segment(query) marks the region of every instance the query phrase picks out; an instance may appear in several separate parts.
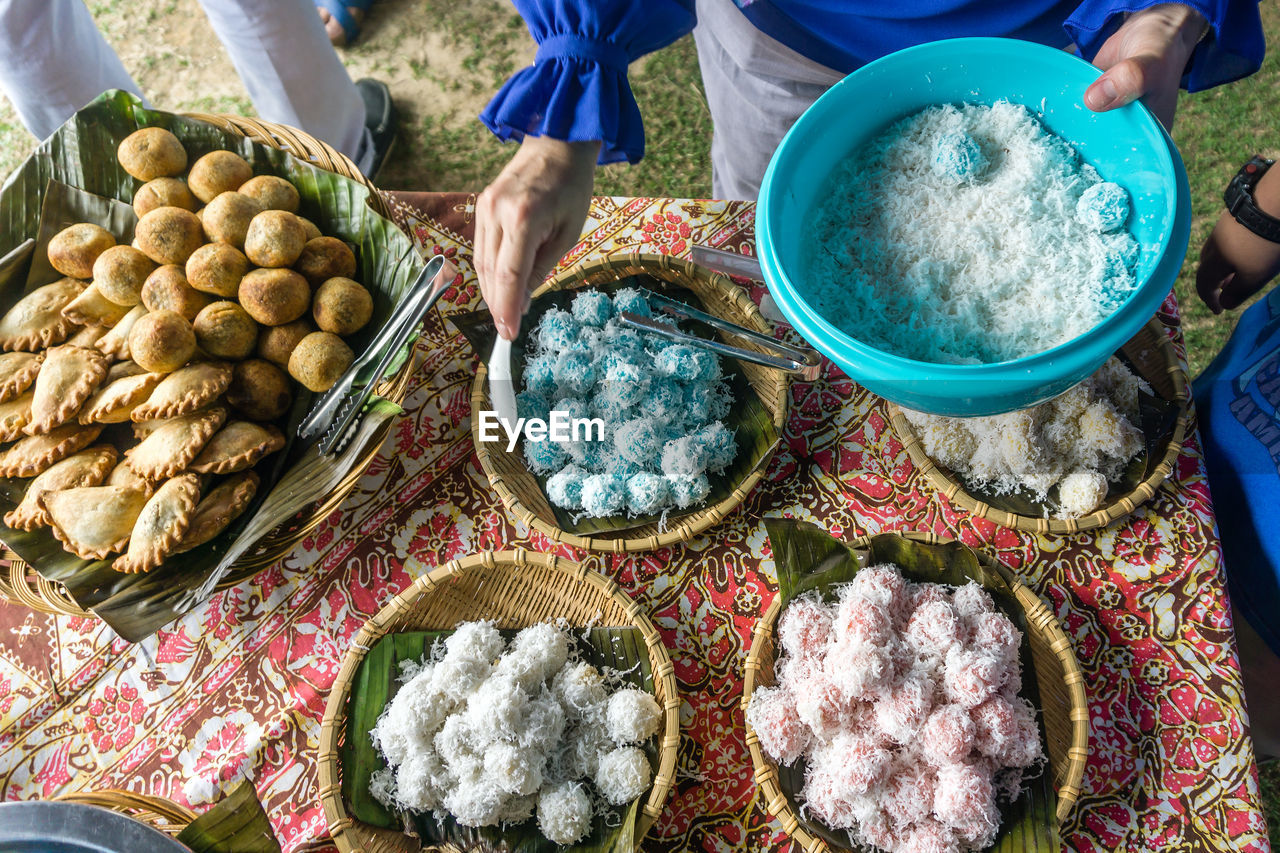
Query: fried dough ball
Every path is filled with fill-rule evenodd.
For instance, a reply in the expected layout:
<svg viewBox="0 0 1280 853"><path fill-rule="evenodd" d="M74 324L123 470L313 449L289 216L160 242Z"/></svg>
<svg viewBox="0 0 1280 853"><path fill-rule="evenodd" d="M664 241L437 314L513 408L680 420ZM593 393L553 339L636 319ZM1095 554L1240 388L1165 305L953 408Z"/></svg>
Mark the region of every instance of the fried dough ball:
<svg viewBox="0 0 1280 853"><path fill-rule="evenodd" d="M292 381L280 367L261 359L249 359L234 365L232 381L226 392L227 401L251 420L264 421L273 420L286 412L291 402Z"/></svg>
<svg viewBox="0 0 1280 853"><path fill-rule="evenodd" d="M156 264L142 252L130 246L118 245L105 250L93 264L92 273L94 282L103 296L110 301L121 306L134 306L141 300L142 288L147 278L156 268Z"/></svg>
<svg viewBox="0 0 1280 853"><path fill-rule="evenodd" d="M110 232L98 225L89 223L78 223L61 230L50 239L47 250L48 258L52 266L62 275L79 279L91 279L94 264L101 254L117 243Z"/></svg>
<svg viewBox="0 0 1280 853"><path fill-rule="evenodd" d="M349 278L354 275L356 268L356 259L351 249L342 240L326 235L307 241L301 254L293 265L294 269L305 277L312 287L317 287L329 278L340 277Z"/></svg>
<svg viewBox="0 0 1280 853"><path fill-rule="evenodd" d="M258 327L252 318L240 305L230 301L218 301L207 306L198 313L193 323L197 343L203 351L217 358L240 360L252 353L257 339Z"/></svg>
<svg viewBox="0 0 1280 853"><path fill-rule="evenodd" d="M290 356L288 366L289 374L313 392L321 392L329 389L338 380L354 359L354 352L337 335L319 330L308 335L301 340Z"/></svg>
<svg viewBox="0 0 1280 853"><path fill-rule="evenodd" d="M229 244L239 249L243 249L250 222L265 209L259 201L237 191L220 193L203 210L200 218L206 235L210 241Z"/></svg>
<svg viewBox="0 0 1280 853"><path fill-rule="evenodd" d="M245 254L254 264L261 267L276 268L288 267L298 260L307 241L305 229L294 214L285 211L269 210L256 215L251 222L245 240Z"/></svg>
<svg viewBox="0 0 1280 853"><path fill-rule="evenodd" d="M312 298L310 289L305 279L295 271L284 269L254 269L241 280L238 296L241 304L251 317L264 325L274 326L292 322L305 314Z"/></svg>
<svg viewBox="0 0 1280 853"><path fill-rule="evenodd" d="M241 156L229 151L217 150L205 154L193 164L187 177L188 185L196 197L207 204L224 192L236 190L254 176L252 168Z"/></svg>
<svg viewBox="0 0 1280 853"><path fill-rule="evenodd" d="M303 226L307 241L323 236L319 228L310 220L302 216L297 216L298 220Z"/></svg>
<svg viewBox="0 0 1280 853"><path fill-rule="evenodd" d="M169 206L155 209L138 220L135 233L138 246L146 255L159 264L184 264L193 252L204 243L204 235L200 220L192 212L176 207Z"/></svg>
<svg viewBox="0 0 1280 853"><path fill-rule="evenodd" d="M157 178L180 175L187 166L187 154L182 144L173 133L163 128L150 127L140 129L126 137L118 146L117 157L122 167L132 176L142 181L151 181Z"/></svg>
<svg viewBox="0 0 1280 853"><path fill-rule="evenodd" d="M150 311L165 310L175 312L189 321L193 320L199 312L213 300L210 296L197 290L191 286L182 268L176 265L167 265L156 268L147 278L141 290L141 302Z"/></svg>
<svg viewBox="0 0 1280 853"><path fill-rule="evenodd" d="M287 368L290 356L300 341L316 329L305 319L300 319L293 322L263 329L258 340L257 355L283 368Z"/></svg>
<svg viewBox="0 0 1280 853"><path fill-rule="evenodd" d="M133 205L136 214L140 217L160 207L170 206L195 211L199 203L182 179L171 177L160 177L146 183L134 194Z"/></svg>
<svg viewBox="0 0 1280 853"><path fill-rule="evenodd" d="M250 266L248 259L235 247L225 243L211 243L200 247L188 259L185 266L186 277L191 286L197 290L227 298L233 298L237 296L242 279L249 272Z"/></svg>
<svg viewBox="0 0 1280 853"><path fill-rule="evenodd" d="M280 210L290 212L296 212L301 201L297 189L286 179L269 175L263 175L252 178L240 187L239 191L259 202L264 210Z"/></svg>
<svg viewBox="0 0 1280 853"><path fill-rule="evenodd" d="M135 322L129 334L129 353L134 362L149 372L169 373L186 364L195 353L197 341L191 323L174 311L162 310L147 313Z"/></svg>
<svg viewBox="0 0 1280 853"><path fill-rule="evenodd" d="M370 292L356 282L347 277L335 277L327 280L316 291L312 311L316 324L321 330L340 335L349 335L363 327L372 316L373 302Z"/></svg>

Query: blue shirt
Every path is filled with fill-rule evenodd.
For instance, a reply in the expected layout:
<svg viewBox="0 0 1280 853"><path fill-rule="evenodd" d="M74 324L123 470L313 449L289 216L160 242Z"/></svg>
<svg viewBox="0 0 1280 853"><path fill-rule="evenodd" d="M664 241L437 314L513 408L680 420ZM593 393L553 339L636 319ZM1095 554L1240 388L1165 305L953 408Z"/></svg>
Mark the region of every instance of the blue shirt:
<svg viewBox="0 0 1280 853"><path fill-rule="evenodd" d="M1226 346L1193 385L1209 479L1232 602L1275 653L1280 654L1280 535L1280 401L1280 288L1273 288L1270 293L1243 313Z"/></svg>
<svg viewBox="0 0 1280 853"><path fill-rule="evenodd" d="M533 65L514 74L479 116L504 141L537 134L570 141L603 140L600 162L639 161L644 151L643 123L626 77L628 63L689 33L696 21L692 0L514 0L539 48ZM737 0L754 26L810 59L844 73L898 49L944 38L977 35L1015 37L1061 48L1074 43L1084 58L1091 59L1122 22L1124 14L1156 4L1157 0L855 0ZM1257 0L1188 0L1210 23L1214 33L1197 47L1182 84L1193 91L1225 83L1257 71L1265 51Z"/></svg>

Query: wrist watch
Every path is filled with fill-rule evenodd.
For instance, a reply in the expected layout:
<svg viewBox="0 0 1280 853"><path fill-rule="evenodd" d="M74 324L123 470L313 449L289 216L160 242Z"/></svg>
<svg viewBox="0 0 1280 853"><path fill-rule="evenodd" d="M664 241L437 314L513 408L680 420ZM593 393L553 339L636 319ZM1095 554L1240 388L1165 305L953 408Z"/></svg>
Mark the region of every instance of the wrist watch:
<svg viewBox="0 0 1280 853"><path fill-rule="evenodd" d="M1258 236L1273 242L1280 243L1280 220L1261 210L1257 205L1254 198L1254 188L1261 177L1273 165L1274 161L1254 155L1233 177L1224 194L1224 199L1228 212L1243 226Z"/></svg>

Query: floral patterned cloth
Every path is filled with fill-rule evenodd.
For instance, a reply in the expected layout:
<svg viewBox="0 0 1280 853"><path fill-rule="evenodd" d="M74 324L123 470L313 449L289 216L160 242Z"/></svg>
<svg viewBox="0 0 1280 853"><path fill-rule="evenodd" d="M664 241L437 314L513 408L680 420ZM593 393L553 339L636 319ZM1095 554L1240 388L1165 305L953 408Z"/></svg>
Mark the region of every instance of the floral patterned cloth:
<svg viewBox="0 0 1280 853"><path fill-rule="evenodd" d="M1196 438L1189 440L1171 481L1148 506L1105 530L1072 536L1037 536L1004 529L953 508L914 470L880 403L829 365L820 380L792 386L790 418L766 479L726 521L685 545L645 554L604 558L599 565L646 606L670 648L684 701L677 785L667 809L644 846L651 851L774 849L787 838L757 800L740 715L741 670L754 623L777 591L761 516L789 515L813 521L844 538L884 530L930 530L996 553L1048 601L1064 624L1086 674L1092 739L1083 795L1064 833L1073 850L1268 851L1209 494ZM243 775L253 778L286 852L323 847L327 826L317 796L316 749L326 695L352 636L389 598L435 564L482 549L519 545L551 551L549 541L510 520L479 467L471 443L469 393L477 357L451 326L433 314L419 347L420 369L387 444L345 503L277 564L136 645L126 644L95 619L59 618L0 604L0 777L6 798L43 798L74 790L114 787L161 795L203 810ZM686 253L695 242L751 253L754 210L750 203L646 199L598 199L585 236L565 263L620 253ZM449 254L463 271L441 304L443 314L475 308L479 296L469 257L474 195L415 196L422 209L402 207L400 217L425 251ZM1162 315L1178 341L1176 304L1170 298Z"/></svg>

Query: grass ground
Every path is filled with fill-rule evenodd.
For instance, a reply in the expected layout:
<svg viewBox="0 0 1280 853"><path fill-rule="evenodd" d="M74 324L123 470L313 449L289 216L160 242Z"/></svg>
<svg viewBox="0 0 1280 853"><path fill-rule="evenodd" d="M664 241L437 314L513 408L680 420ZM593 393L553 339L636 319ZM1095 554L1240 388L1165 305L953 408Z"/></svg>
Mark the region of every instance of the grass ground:
<svg viewBox="0 0 1280 853"><path fill-rule="evenodd" d="M341 54L354 77L373 76L388 81L401 111L400 142L381 178L381 186L393 189L479 190L497 173L512 151L496 142L473 118L506 76L532 59L533 47L520 19L503 0L377 0L359 43ZM1173 135L1184 157L1192 189L1194 224L1187 260L1177 284L1193 373L1203 368L1229 335L1232 319L1210 315L1194 294L1194 273L1201 246L1221 208L1221 189L1250 153L1280 156L1280 58L1270 55L1259 74L1226 87L1183 97ZM194 0L91 0L89 9L150 100L160 108L250 114L253 107ZM710 193L709 143L711 127L700 84L696 55L691 39L687 38L633 67L632 82L646 122L648 155L640 165L604 167L597 175L598 194L704 197ZM0 176L19 164L34 144L7 104L0 100ZM1263 792L1275 847L1280 851L1280 769L1273 766L1262 771ZM1280 8L1271 3L1261 5L1269 41L1280 44Z"/></svg>

